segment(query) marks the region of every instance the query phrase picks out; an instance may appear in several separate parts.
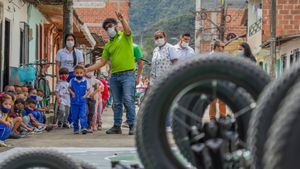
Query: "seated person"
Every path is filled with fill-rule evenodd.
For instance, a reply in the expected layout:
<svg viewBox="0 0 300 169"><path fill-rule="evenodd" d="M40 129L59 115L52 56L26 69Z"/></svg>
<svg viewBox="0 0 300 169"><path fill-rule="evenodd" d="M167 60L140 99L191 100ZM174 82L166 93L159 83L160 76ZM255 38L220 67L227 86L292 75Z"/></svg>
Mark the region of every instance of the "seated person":
<svg viewBox="0 0 300 169"><path fill-rule="evenodd" d="M23 112L22 113L23 119L26 125L30 125L37 128L38 129L42 131L43 130L45 130L46 126L45 124L39 122L32 113L35 111L36 105L37 104L35 100L31 98L28 98L25 103L25 107Z"/></svg>
<svg viewBox="0 0 300 169"><path fill-rule="evenodd" d="M2 117L2 124L4 121L7 125L8 123L10 124L5 126L10 127L11 127L12 132L10 134L12 137L16 136L20 134L18 130L19 127L22 121L22 119L21 117L11 118L9 115L13 106L13 102L12 97L8 95L5 95L1 97L1 105L0 105ZM17 137L15 138L19 138L21 137Z"/></svg>
<svg viewBox="0 0 300 169"><path fill-rule="evenodd" d="M11 118L15 118L20 117L22 118L22 112L24 111L25 105L25 101L22 99L17 99L15 102L13 111L10 112L9 115ZM25 124L23 120L21 123L22 124L20 124L23 129L26 129L22 131L30 132L33 131L33 127L30 125Z"/></svg>
<svg viewBox="0 0 300 169"><path fill-rule="evenodd" d="M36 106L35 111L39 111L39 113L35 112L35 114L38 118L39 117L40 122L45 124L46 123L45 112L45 110L46 112L48 108L42 107L41 103L43 99L42 97L38 96L38 90L33 88L32 87L29 91L29 98L31 98L35 100L36 102Z"/></svg>
<svg viewBox="0 0 300 169"><path fill-rule="evenodd" d="M34 99L30 98L26 99L25 108L22 114L23 116L24 122L25 120L27 125L29 123L34 127L35 127L41 131L45 130L49 131L53 129L54 126L48 126L42 122L46 121L45 120L43 115L40 111L36 111L36 107L37 103Z"/></svg>

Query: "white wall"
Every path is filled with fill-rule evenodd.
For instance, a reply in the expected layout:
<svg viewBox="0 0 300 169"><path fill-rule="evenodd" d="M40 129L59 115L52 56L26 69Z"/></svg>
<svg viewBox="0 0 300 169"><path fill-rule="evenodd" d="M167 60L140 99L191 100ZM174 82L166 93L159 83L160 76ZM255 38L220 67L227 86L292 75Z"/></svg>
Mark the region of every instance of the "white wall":
<svg viewBox="0 0 300 169"><path fill-rule="evenodd" d="M278 46L279 53L278 57L283 57L281 56L286 55L287 57L287 63L286 65L287 69L291 67L290 58L290 56L295 54L295 50L299 50L300 48L300 38L296 39L295 39L288 42L284 44L279 47ZM295 57L293 61L294 63L295 61ZM281 61L282 63L282 60Z"/></svg>
<svg viewBox="0 0 300 169"><path fill-rule="evenodd" d="M18 5L19 6L14 5L13 3L9 3L8 0L0 0L3 4L4 8L3 29L3 34L5 37L4 33L5 23L5 19L9 20L11 25L10 38L10 67L17 67L19 66L20 50L20 30L21 26L20 23L22 22L26 22L27 24L27 4L24 4L22 1L18 0L13 0L14 3ZM4 38L2 38L2 50L4 47ZM4 56L4 49L3 51L2 56ZM2 62L3 64L3 59Z"/></svg>
<svg viewBox="0 0 300 169"><path fill-rule="evenodd" d="M262 30L261 30L254 34L250 36L249 34L249 30L250 26L257 22L262 16L261 9L258 8L258 5L263 1L259 0L250 0L248 4L248 28L247 37L247 41L251 47L253 53L256 54L261 50L262 38Z"/></svg>

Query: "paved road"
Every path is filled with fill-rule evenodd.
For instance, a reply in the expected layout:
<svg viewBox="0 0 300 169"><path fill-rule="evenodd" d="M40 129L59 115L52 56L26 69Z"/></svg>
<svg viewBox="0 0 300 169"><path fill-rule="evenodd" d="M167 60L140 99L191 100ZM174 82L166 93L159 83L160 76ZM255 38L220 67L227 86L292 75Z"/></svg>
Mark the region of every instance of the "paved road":
<svg viewBox="0 0 300 169"><path fill-rule="evenodd" d="M110 169L110 160L121 160L123 164L134 164L139 163L138 157L136 153L135 146L134 136L128 136L128 128L123 128L123 135L109 135L105 134L105 130L106 130L112 126L113 118L113 113L111 109L109 109L104 112L104 121L103 130L96 132L92 134L82 135L72 135L72 129L56 129L50 132L46 132L38 135L34 135L27 138L13 140L9 139L7 143L14 145L14 148L8 149L0 148L0 157L1 155L0 161L18 152L26 151L38 148L42 148L53 149L65 153L69 155L73 158L77 160L82 160L87 162L93 164L99 168L104 169Z"/></svg>
<svg viewBox="0 0 300 169"><path fill-rule="evenodd" d="M123 135L109 135L105 134L105 130L111 127L113 122L113 113L111 109L109 109L104 112L104 121L103 130L96 132L92 134L82 135L72 135L72 129L56 129L50 132L46 132L39 135L34 135L27 138L14 140L8 140L8 143L14 145L14 148L10 149L0 149L0 157L1 155L0 162L7 157L12 155L17 152L27 151L32 149L41 148L53 149L67 154L73 158L77 160L82 160L93 164L98 167L102 169L110 169L110 160L121 160L123 164L133 164L140 163L136 152L134 136L128 136L128 128L123 128ZM170 139L171 145L174 145L174 140ZM205 117L208 118L207 112Z"/></svg>
<svg viewBox="0 0 300 169"><path fill-rule="evenodd" d="M113 121L113 113L111 109L109 109L104 112L104 123L102 131L98 131L92 134L82 135L72 135L72 129L56 129L50 132L46 132L39 135L34 135L27 138L14 140L8 140L8 144L12 144L16 147L134 147L135 145L134 136L128 136L128 128L123 128L123 135L109 135L105 134L105 130L112 127Z"/></svg>
<svg viewBox="0 0 300 169"><path fill-rule="evenodd" d="M131 164L140 164L136 152L135 148L84 148L70 147L66 148L58 147L49 147L45 149L49 149L64 153L71 157L72 158L76 161L84 161L95 166L100 169L110 169L111 167L110 161L121 160L122 164L129 166ZM0 163L6 159L8 157L12 156L13 154L32 150L38 148L23 148L17 147L19 148L14 148L5 152L1 153L0 154L1 158L0 159Z"/></svg>

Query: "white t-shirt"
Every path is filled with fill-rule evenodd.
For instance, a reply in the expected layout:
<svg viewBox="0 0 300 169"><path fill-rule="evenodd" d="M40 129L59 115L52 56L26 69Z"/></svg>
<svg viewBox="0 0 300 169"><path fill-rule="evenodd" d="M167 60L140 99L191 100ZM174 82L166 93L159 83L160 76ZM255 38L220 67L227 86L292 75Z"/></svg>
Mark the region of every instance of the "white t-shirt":
<svg viewBox="0 0 300 169"><path fill-rule="evenodd" d="M178 62L186 61L187 60L195 56L195 53L193 49L189 46L185 48L183 48L178 44L174 46L176 50L176 51L178 54Z"/></svg>
<svg viewBox="0 0 300 169"><path fill-rule="evenodd" d="M104 86L101 81L95 78L95 76L90 77L92 78L86 78L88 84L88 88L90 93L90 95L94 92L95 88L94 90L94 85L97 84L101 87L102 87ZM100 92L99 92L94 96L100 97Z"/></svg>
<svg viewBox="0 0 300 169"><path fill-rule="evenodd" d="M58 94L61 99L61 104L63 105L70 106L70 94L68 90L69 84L67 81L58 81L58 83L56 85L55 90Z"/></svg>
<svg viewBox="0 0 300 169"><path fill-rule="evenodd" d="M73 52L75 51L77 59L77 63L76 65L80 63L83 63L84 61L83 55L81 51L77 49L73 50L71 53L65 48L62 49L57 52L56 58L56 62L57 61L61 63L61 68L66 68L70 71L68 72L72 72L74 71L73 58Z"/></svg>

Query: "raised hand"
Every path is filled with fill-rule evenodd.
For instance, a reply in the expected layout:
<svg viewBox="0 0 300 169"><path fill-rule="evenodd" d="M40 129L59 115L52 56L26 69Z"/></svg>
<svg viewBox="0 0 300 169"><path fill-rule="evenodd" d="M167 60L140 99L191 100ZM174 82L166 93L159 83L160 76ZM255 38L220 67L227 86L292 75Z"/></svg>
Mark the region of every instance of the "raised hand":
<svg viewBox="0 0 300 169"><path fill-rule="evenodd" d="M116 17L117 15L118 20L122 21L124 19L123 15L119 12L115 11Z"/></svg>

